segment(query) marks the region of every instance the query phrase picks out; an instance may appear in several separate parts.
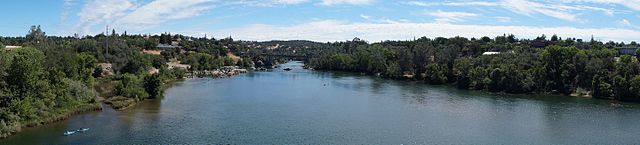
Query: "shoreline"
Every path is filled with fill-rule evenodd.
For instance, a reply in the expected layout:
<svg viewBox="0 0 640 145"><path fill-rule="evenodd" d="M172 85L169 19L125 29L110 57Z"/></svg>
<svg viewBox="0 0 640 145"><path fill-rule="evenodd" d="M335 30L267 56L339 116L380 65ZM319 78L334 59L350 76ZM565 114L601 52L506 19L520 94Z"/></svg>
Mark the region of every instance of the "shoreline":
<svg viewBox="0 0 640 145"><path fill-rule="evenodd" d="M110 107L115 110L122 111L134 106L139 103L145 102L145 101L157 99L158 98L151 99L147 99L138 101L126 102L126 106L122 107L117 107L113 106L109 100L110 99L117 96L105 97L107 96L101 96L105 92L98 92L98 96L96 96L96 102L91 104L83 104L78 106L73 109L67 109L64 111L56 112L54 115L25 122L21 122L15 126L11 127L14 131L11 131L7 134L0 134L0 140L19 133L24 129L31 128L35 128L62 121L66 120L75 115L82 114L80 113L97 112L101 111L105 108L102 107ZM162 85L161 88L163 92L170 87L174 83L185 79L173 79ZM105 85L107 83L101 82ZM102 91L107 91L106 89Z"/></svg>
<svg viewBox="0 0 640 145"><path fill-rule="evenodd" d="M6 134L0 134L0 140L19 133L24 129L33 128L35 128L57 122L63 121L75 115L83 113L93 112L97 112L103 110L102 105L102 103L98 102L95 103L79 105L73 109L64 109L64 111L59 111L50 116L23 122L21 122L12 128L13 130Z"/></svg>
<svg viewBox="0 0 640 145"><path fill-rule="evenodd" d="M137 100L123 97L119 96L111 96L113 97L109 97L109 99L105 99L103 102L110 107L115 110L121 111L124 110L128 109L138 104L138 103L142 103L151 100L159 99L157 98L148 99L142 100ZM176 79L170 80L166 83L161 86L161 91L163 92L175 83L178 82L186 80L183 78L181 79ZM117 100L114 102L112 102L109 100L115 97L119 97L115 99L124 99L122 100ZM113 106L113 103L119 104L117 106ZM120 104L120 103L124 103L125 104Z"/></svg>
<svg viewBox="0 0 640 145"><path fill-rule="evenodd" d="M455 83L435 84L430 84L423 81L412 78L391 78L373 75L371 74L355 72L350 71L330 70L321 70L310 68L307 69L309 70L332 73L335 72L348 73L356 75L366 76L370 77L383 79L387 80L391 80L407 82L412 82L421 83L432 86L442 86L449 87L460 90L471 91L476 91L484 93L487 93L495 95L532 95L530 96L541 95L552 96L565 97L586 98L616 102L627 103L640 103L640 102L627 101L623 101L617 100L612 97L606 98L594 97L589 94L583 95L578 95L582 92L575 92L575 91L570 94L555 94L552 92L537 92L519 93L497 92L493 92L483 89L464 89L456 87Z"/></svg>

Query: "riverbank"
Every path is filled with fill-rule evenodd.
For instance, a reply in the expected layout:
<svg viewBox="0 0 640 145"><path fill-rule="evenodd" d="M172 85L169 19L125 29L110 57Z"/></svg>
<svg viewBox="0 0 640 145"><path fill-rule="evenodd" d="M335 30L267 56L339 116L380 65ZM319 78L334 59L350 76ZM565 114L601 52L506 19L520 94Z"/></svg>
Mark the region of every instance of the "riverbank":
<svg viewBox="0 0 640 145"><path fill-rule="evenodd" d="M247 73L249 71L246 69L241 68L238 66L225 66L219 69L210 70L192 71L190 75L188 76L193 77L208 77L217 78L230 77L238 75L243 73Z"/></svg>
<svg viewBox="0 0 640 145"><path fill-rule="evenodd" d="M22 129L27 128L31 128L40 126L60 121L65 120L76 114L102 110L102 105L97 102L90 104L83 104L72 108L62 109L57 110L53 112L46 116L31 120L17 123L8 124L4 122L0 123L1 126L0 129L4 129L0 133L0 139L5 138L11 135L21 132Z"/></svg>
<svg viewBox="0 0 640 145"><path fill-rule="evenodd" d="M177 75L170 77L162 77L162 83L160 87L159 92L163 92L173 84L174 82L182 80L186 78L201 77L221 78L226 77L230 77L238 75L243 73L247 73L248 71L247 69L243 69L237 66L225 66L221 68L213 70L193 71L186 74L186 76L181 75ZM104 82L103 85L98 88L101 92L102 96L100 97L107 98L103 101L113 108L117 110L123 110L136 105L136 104L145 100L154 99L156 98L131 98L117 95L113 93L115 88L112 81L106 80L109 82Z"/></svg>
<svg viewBox="0 0 640 145"><path fill-rule="evenodd" d="M104 103L108 105L112 108L116 110L125 110L136 105L136 104L149 100L158 99L156 98L142 100L138 100L130 98L128 98L120 96L113 96L106 99L105 98ZM169 80L161 86L161 90L159 91L163 92L167 89L171 87L176 82L182 81L185 79L183 78L179 78L181 79L177 79Z"/></svg>
<svg viewBox="0 0 640 145"><path fill-rule="evenodd" d="M303 68L308 70L324 72L332 72L347 73L355 75L360 75L364 76L375 77L388 80L423 83L428 85L449 87L461 90L472 91L476 91L488 93L495 95L518 95L541 96L539 95L548 96L568 97L585 98L589 98L619 102L627 102L625 101L616 100L614 97L609 97L605 98L601 97L593 97L592 92L582 88L579 88L570 94L564 94L556 92L532 92L516 93L512 93L501 91L496 91L496 92L485 89L479 89L467 88L469 89L460 88L454 83L432 84L427 83L423 80L418 79L414 77L394 77L396 78L385 77L381 75L362 73L349 71L335 70L316 69L306 64L304 64ZM634 101L629 103L635 103Z"/></svg>

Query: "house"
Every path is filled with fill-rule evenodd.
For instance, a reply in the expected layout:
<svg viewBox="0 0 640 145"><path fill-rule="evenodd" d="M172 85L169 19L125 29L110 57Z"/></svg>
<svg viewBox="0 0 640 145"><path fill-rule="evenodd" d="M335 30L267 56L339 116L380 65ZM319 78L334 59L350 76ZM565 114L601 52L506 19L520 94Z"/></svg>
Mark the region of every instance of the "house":
<svg viewBox="0 0 640 145"><path fill-rule="evenodd" d="M158 44L156 47L156 48L161 49L167 49L178 48L182 48L182 46L178 46L163 44Z"/></svg>
<svg viewBox="0 0 640 145"><path fill-rule="evenodd" d="M511 54L515 53L513 50L512 51L504 52L494 52L488 51L490 52L485 52L481 55L496 55L506 53L507 54Z"/></svg>
<svg viewBox="0 0 640 145"><path fill-rule="evenodd" d="M502 53L500 52L485 52L481 55L496 55Z"/></svg>
<svg viewBox="0 0 640 145"><path fill-rule="evenodd" d="M543 48L549 45L549 41L543 40L535 40L531 42L531 46L535 48Z"/></svg>
<svg viewBox="0 0 640 145"><path fill-rule="evenodd" d="M22 46L5 46L5 49L8 50L12 50L22 48Z"/></svg>
<svg viewBox="0 0 640 145"><path fill-rule="evenodd" d="M638 48L639 47L635 47L628 46L624 47L617 47L618 51L619 51L619 55L628 55L635 56L637 55L636 52Z"/></svg>

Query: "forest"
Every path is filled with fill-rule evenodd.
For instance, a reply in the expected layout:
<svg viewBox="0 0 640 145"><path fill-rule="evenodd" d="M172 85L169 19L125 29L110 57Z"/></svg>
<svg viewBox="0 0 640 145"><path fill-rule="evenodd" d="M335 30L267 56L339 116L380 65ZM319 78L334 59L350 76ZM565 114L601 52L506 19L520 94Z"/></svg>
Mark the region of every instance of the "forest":
<svg viewBox="0 0 640 145"><path fill-rule="evenodd" d="M640 75L638 61L638 50L634 53L628 54L622 54L619 49L623 47L632 48L640 47L635 41L628 44L610 41L605 43L593 40L585 41L573 38L561 38L555 35L548 39L543 35L532 40L526 39L518 39L513 35L504 35L493 38L486 37L469 39L461 37L446 38L440 37L432 39L424 37L409 41L384 41L370 44L357 38L351 41L328 43L321 48L312 50L311 57L307 65L318 70L333 70L363 73L388 78L414 80L436 85L452 85L461 89L484 90L492 92L515 93L542 93L592 97L636 102L640 101Z"/></svg>

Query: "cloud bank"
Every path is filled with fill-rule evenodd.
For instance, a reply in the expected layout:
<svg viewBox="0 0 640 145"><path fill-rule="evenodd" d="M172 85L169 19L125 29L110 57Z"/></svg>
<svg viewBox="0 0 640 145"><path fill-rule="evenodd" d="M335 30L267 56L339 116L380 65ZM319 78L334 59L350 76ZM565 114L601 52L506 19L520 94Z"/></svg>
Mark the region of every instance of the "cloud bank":
<svg viewBox="0 0 640 145"><path fill-rule="evenodd" d="M247 40L265 41L274 40L300 40L300 39L324 42L328 42L350 40L357 37L373 42L388 40L411 40L422 36L433 37L453 37L458 36L479 38L485 36L493 37L505 34L513 34L520 38L534 38L543 34L548 35L556 34L562 37L573 37L581 39L589 40L593 34L595 39L603 41L623 41L640 40L640 31L628 29L612 28L586 28L564 27L543 27L521 26L503 26L481 25L470 25L439 23L350 23L333 20L322 20L313 22L287 26L279 26L259 24L238 28L223 30L212 32L217 37L226 37L231 36L236 39Z"/></svg>

